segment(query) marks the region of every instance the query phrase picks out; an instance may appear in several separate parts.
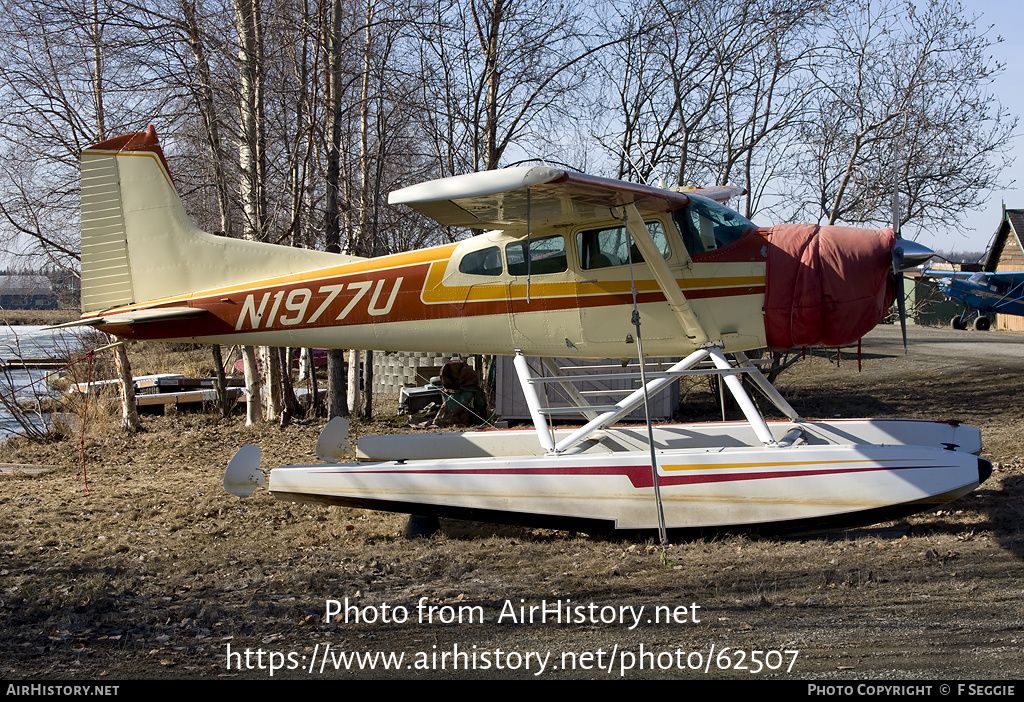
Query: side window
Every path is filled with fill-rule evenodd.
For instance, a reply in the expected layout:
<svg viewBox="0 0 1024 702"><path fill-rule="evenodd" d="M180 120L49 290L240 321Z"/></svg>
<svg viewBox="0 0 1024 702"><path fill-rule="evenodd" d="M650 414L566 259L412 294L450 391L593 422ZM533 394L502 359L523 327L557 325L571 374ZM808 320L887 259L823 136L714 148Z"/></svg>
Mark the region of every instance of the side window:
<svg viewBox="0 0 1024 702"><path fill-rule="evenodd" d="M459 263L459 271L466 274L488 276L499 276L502 272L502 265L500 249L495 246L466 254Z"/></svg>
<svg viewBox="0 0 1024 702"><path fill-rule="evenodd" d="M686 208L676 211L673 215L678 231L690 255L694 256L716 250L734 242L755 225L738 213L716 202L691 196L691 202Z"/></svg>
<svg viewBox="0 0 1024 702"><path fill-rule="evenodd" d="M580 260L580 265L583 271L628 264L631 256L633 263L643 263L643 258L637 246L631 243L624 226L581 231L577 235L577 242ZM646 223L647 228L662 254L667 259L670 253L664 229L660 221Z"/></svg>
<svg viewBox="0 0 1024 702"><path fill-rule="evenodd" d="M505 250L509 273L516 276L524 276L528 274L542 274L563 272L567 270L567 262L565 242L564 238L560 236L550 236L511 243L507 245Z"/></svg>

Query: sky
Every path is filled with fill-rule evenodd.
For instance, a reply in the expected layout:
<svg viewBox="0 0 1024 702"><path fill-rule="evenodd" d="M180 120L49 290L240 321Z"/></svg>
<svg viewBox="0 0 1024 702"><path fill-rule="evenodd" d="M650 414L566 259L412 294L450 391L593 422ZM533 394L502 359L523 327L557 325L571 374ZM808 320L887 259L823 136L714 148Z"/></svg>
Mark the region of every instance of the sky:
<svg viewBox="0 0 1024 702"><path fill-rule="evenodd" d="M964 5L967 12L977 14L979 29L993 25L990 36L1001 36L1004 40L992 48L994 58L1005 65L1005 70L994 82L989 89L1012 114L1022 118L1013 145L1014 164L1004 172L1003 180L1012 184L1001 190L989 193L988 201L982 209L969 212L965 219L966 233L934 230L920 235L918 240L936 250L951 251L986 251L1001 220L1003 202L1009 208L1024 208L1024 4L1017 0L965 0Z"/></svg>

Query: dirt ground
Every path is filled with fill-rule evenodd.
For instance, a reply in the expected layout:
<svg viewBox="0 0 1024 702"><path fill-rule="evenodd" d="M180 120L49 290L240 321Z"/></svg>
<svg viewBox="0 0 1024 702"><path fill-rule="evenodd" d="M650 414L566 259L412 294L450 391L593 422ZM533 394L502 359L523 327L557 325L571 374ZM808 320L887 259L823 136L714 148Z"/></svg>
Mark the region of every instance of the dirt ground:
<svg viewBox="0 0 1024 702"><path fill-rule="evenodd" d="M860 372L855 354L830 359L815 354L795 364L776 384L806 417L899 416L955 419L981 427L994 474L976 492L939 511L861 530L785 539L727 536L660 546L558 532L449 521L432 538L405 541L403 515L278 502L264 492L244 501L228 496L220 486L224 466L238 446L249 441L264 449L264 466L311 461L320 421L246 429L239 420L188 414L146 418L146 432L125 437L107 420L90 423L84 445L84 476L78 436L43 446L12 440L0 453L0 462L58 465L48 474L0 476L0 679L122 680L139 678L304 679L334 678L861 679L1020 679L1024 673L1022 498L1024 494L1024 335L912 329L911 355L903 357L897 330L879 329L864 344ZM691 415L715 415L711 393L696 384L686 394ZM570 608L574 623L529 620L530 607ZM394 430L384 423L355 425L355 434ZM325 614L333 601L341 612L328 623Z"/></svg>

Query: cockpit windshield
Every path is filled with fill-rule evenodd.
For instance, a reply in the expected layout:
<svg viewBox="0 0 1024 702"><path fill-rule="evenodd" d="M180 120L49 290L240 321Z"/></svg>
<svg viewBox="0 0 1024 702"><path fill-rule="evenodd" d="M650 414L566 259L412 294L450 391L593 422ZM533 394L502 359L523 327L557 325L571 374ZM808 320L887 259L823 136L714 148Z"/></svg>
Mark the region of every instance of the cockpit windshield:
<svg viewBox="0 0 1024 702"><path fill-rule="evenodd" d="M1011 285L1010 281L1003 279L998 275L994 275L987 272L979 272L970 276L969 281L982 287L986 287L992 292L999 294L1006 294L1010 289Z"/></svg>
<svg viewBox="0 0 1024 702"><path fill-rule="evenodd" d="M737 212L714 201L692 195L689 206L675 212L673 216L680 235L690 255L695 256L722 248L736 241L755 225Z"/></svg>

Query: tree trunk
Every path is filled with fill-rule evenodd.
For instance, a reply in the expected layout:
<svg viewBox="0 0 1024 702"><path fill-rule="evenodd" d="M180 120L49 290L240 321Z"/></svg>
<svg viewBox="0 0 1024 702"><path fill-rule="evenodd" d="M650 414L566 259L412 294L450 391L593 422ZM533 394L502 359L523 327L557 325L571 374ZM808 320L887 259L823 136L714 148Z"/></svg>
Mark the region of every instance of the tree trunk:
<svg viewBox="0 0 1024 702"><path fill-rule="evenodd" d="M178 0L190 49L194 59L198 85L191 91L202 119L206 134L206 140L211 152L211 164L217 192L217 200L221 234L228 237L233 236L233 228L230 213L231 194L228 176L225 170L219 123L213 90L213 79L210 64L210 55L203 37L203 28L197 14L196 3L192 0Z"/></svg>
<svg viewBox="0 0 1024 702"><path fill-rule="evenodd" d="M214 364L215 380L215 387L217 392L218 402L222 416L228 417L230 413L229 401L227 397L226 380L224 369L223 359L220 345L215 344L211 346Z"/></svg>
<svg viewBox="0 0 1024 702"><path fill-rule="evenodd" d="M328 419L340 416L345 417L349 416L349 407L345 390L344 350L332 349L328 351L327 373L328 377Z"/></svg>
<svg viewBox="0 0 1024 702"><path fill-rule="evenodd" d="M300 408L295 394L292 380L291 365L291 348L282 347L278 349L282 373L283 410L281 416L281 425L285 426L290 422L292 418L300 414Z"/></svg>
<svg viewBox="0 0 1024 702"><path fill-rule="evenodd" d="M363 413L364 417L368 419L372 418L373 414L373 351L368 349L365 353L364 363L363 384L363 392L364 406Z"/></svg>
<svg viewBox="0 0 1024 702"><path fill-rule="evenodd" d="M244 362L244 370L247 399L246 426L250 426L259 423L262 419L261 397L259 375L257 368L255 351L253 346L243 346L242 351Z"/></svg>
<svg viewBox="0 0 1024 702"><path fill-rule="evenodd" d="M369 143L370 130L369 123L369 88L373 42L372 28L374 24L375 0L366 0L365 4L361 86L360 93L360 177L358 229L350 245L351 252L362 256L377 255L375 233L370 230L370 213L373 206L370 195L371 165ZM369 418L372 414L372 384L369 379L372 375L372 352L367 349L362 370L359 363L360 351L350 351L349 404L352 412Z"/></svg>
<svg viewBox="0 0 1024 702"><path fill-rule="evenodd" d="M314 351L310 347L303 350L303 355L307 358L308 372L308 379L310 395L309 411L313 417L319 417L323 416L323 408L320 401L318 379Z"/></svg>
<svg viewBox="0 0 1024 702"><path fill-rule="evenodd" d="M131 367L124 344L120 344L113 348L115 364L120 380L119 387L122 410L122 416L121 429L128 432L135 432L141 429L141 422L138 414L134 384Z"/></svg>
<svg viewBox="0 0 1024 702"><path fill-rule="evenodd" d="M349 350L348 367L348 383L347 402L350 413L357 416L361 413L360 390L361 369L360 368L360 350Z"/></svg>
<svg viewBox="0 0 1024 702"><path fill-rule="evenodd" d="M325 242L327 251L341 253L341 238L340 233L341 205L339 201L341 155L341 138L343 118L340 92L344 81L342 58L342 0L331 0L328 37L328 86L329 140L327 148L326 170L325 217ZM330 350L328 356L328 417L348 416L349 412L345 388L344 356L342 350Z"/></svg>
<svg viewBox="0 0 1024 702"><path fill-rule="evenodd" d="M283 385L280 355L277 347L260 347L260 358L262 362L263 385L266 390L263 397L264 403L264 418L268 421L279 421L283 410Z"/></svg>
<svg viewBox="0 0 1024 702"><path fill-rule="evenodd" d="M248 239L260 241L265 237L267 212L266 199L265 137L267 128L264 111L264 81L262 21L259 0L235 0L236 27L239 44L238 58L239 74L239 111L241 132L239 142L239 166L241 178L241 202L245 218L243 235Z"/></svg>

